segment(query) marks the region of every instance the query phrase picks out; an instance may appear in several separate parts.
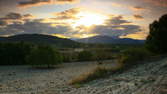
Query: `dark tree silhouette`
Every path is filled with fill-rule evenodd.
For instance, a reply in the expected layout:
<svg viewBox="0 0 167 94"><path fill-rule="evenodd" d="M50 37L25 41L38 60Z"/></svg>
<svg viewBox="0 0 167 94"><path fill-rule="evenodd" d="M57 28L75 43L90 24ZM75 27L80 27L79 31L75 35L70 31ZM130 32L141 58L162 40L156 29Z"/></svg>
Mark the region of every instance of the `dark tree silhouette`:
<svg viewBox="0 0 167 94"><path fill-rule="evenodd" d="M49 67L54 67L54 65L60 64L62 60L62 58L60 54L61 53L59 53L51 47L49 46L37 46L33 49L32 49L30 53L27 57L27 63L35 67L46 67L51 68Z"/></svg>
<svg viewBox="0 0 167 94"><path fill-rule="evenodd" d="M151 51L155 53L167 53L167 14L163 15L158 21L155 21L149 26L150 32L147 38L146 43L147 48Z"/></svg>
<svg viewBox="0 0 167 94"><path fill-rule="evenodd" d="M29 54L32 45L30 44L22 43L23 42L19 43L0 43L0 58L1 62L0 60L0 65L24 65L25 63L25 58L27 54Z"/></svg>

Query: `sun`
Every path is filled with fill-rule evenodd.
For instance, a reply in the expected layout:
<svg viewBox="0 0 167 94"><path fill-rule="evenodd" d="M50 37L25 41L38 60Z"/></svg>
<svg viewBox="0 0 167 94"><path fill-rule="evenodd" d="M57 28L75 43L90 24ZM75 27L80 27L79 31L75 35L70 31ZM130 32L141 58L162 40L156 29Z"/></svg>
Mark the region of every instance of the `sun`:
<svg viewBox="0 0 167 94"><path fill-rule="evenodd" d="M78 12L80 13L76 14L76 16L78 19L74 22L73 27L82 26L89 27L93 25L100 25L104 23L107 18L107 16L97 13L89 12Z"/></svg>

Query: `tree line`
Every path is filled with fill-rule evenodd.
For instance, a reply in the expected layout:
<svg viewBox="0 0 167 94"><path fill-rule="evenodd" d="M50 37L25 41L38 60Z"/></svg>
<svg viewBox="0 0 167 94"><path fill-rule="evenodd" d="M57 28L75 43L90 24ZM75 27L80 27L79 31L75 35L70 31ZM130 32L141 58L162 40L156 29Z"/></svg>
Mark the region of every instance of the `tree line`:
<svg viewBox="0 0 167 94"><path fill-rule="evenodd" d="M62 58L59 52L55 49L50 46L46 45L37 45L29 43L19 42L17 43L0 43L0 54L1 52L0 56L1 62L0 60L0 65L22 65L43 66L52 67L50 66L54 65L58 64L62 62Z"/></svg>

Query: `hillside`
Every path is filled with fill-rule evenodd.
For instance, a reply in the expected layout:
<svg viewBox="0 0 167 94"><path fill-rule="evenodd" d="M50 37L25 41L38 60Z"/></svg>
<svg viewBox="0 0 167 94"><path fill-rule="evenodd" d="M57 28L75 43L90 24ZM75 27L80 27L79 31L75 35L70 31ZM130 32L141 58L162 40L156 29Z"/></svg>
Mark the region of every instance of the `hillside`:
<svg viewBox="0 0 167 94"><path fill-rule="evenodd" d="M37 34L21 34L23 35L18 35L7 37L0 37L0 42L28 42L38 44L42 44L53 45L57 47L77 47L81 44L79 43L78 43L69 39L56 37L54 36L47 35Z"/></svg>
<svg viewBox="0 0 167 94"><path fill-rule="evenodd" d="M95 37L84 38L76 40L78 42L85 43L89 43L104 44L143 44L144 42L144 40L138 40L127 38L112 37L108 36L93 36Z"/></svg>

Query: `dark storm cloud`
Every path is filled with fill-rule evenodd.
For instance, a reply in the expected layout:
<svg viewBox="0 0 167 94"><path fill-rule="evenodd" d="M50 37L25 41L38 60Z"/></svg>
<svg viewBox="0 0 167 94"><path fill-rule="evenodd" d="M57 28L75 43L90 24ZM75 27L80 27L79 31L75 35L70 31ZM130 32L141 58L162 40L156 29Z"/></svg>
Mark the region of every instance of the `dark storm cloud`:
<svg viewBox="0 0 167 94"><path fill-rule="evenodd" d="M22 1L18 3L18 6L23 7L27 7L36 6L48 4L60 4L69 3L73 3L77 1L78 0L30 0L28 1Z"/></svg>

